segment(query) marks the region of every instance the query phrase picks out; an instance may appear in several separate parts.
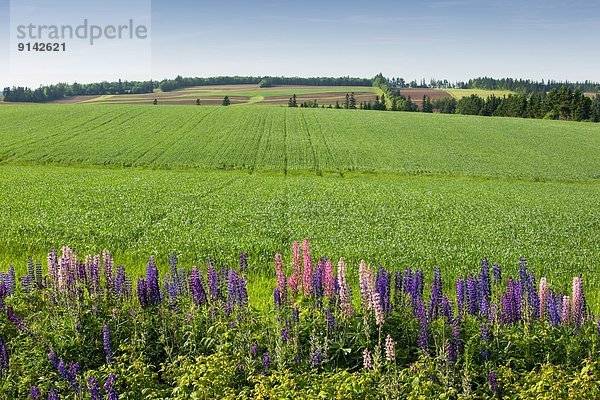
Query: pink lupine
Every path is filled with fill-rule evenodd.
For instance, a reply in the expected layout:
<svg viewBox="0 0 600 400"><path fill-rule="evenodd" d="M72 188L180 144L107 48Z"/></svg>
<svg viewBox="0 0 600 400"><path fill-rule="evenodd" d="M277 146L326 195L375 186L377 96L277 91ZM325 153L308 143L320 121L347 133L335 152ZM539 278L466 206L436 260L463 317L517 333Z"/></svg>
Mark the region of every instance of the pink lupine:
<svg viewBox="0 0 600 400"><path fill-rule="evenodd" d="M364 260L361 260L359 267L359 280L360 286L361 302L365 310L369 311L373 309L374 279L373 273L370 267L366 264Z"/></svg>
<svg viewBox="0 0 600 400"><path fill-rule="evenodd" d="M349 287L346 276L346 265L344 259L340 259L338 263L338 277L337 275L338 282L339 294L340 306L342 314L345 318L350 318L354 313L350 296L350 292Z"/></svg>
<svg viewBox="0 0 600 400"><path fill-rule="evenodd" d="M328 297L332 297L335 293L335 286L333 268L332 262L328 259L325 264L325 270L323 279L324 291L324 295Z"/></svg>
<svg viewBox="0 0 600 400"><path fill-rule="evenodd" d="M572 284L571 312L571 316L573 320L576 324L580 324L583 318L583 302L582 281L581 277L573 277Z"/></svg>
<svg viewBox="0 0 600 400"><path fill-rule="evenodd" d="M367 347L365 348L363 352L363 365L364 369L372 369L373 365L373 362L371 354Z"/></svg>
<svg viewBox="0 0 600 400"><path fill-rule="evenodd" d="M570 319L570 301L569 296L563 296L562 309L562 321L564 325L568 324L568 323Z"/></svg>
<svg viewBox="0 0 600 400"><path fill-rule="evenodd" d="M281 297L281 301L284 303L286 302L287 296L286 279L285 272L283 268L282 256L279 252L275 256L275 268L277 280L277 288Z"/></svg>
<svg viewBox="0 0 600 400"><path fill-rule="evenodd" d="M385 341L385 350L386 360L390 362L394 361L395 357L395 343L391 336L388 334Z"/></svg>
<svg viewBox="0 0 600 400"><path fill-rule="evenodd" d="M312 297L313 283L313 271L311 255L310 250L310 246L309 242L307 238L305 238L302 245L303 247L303 265L302 284L302 288L306 297Z"/></svg>
<svg viewBox="0 0 600 400"><path fill-rule="evenodd" d="M301 257L300 246L296 240L293 244L292 253L292 260L293 272L288 281L288 285L293 296L301 289L302 283L301 281L303 274Z"/></svg>
<svg viewBox="0 0 600 400"><path fill-rule="evenodd" d="M547 281L545 277L541 277L543 278L540 278L539 289L539 314L541 319L544 319L547 309L548 290L547 285Z"/></svg>
<svg viewBox="0 0 600 400"><path fill-rule="evenodd" d="M376 325L380 328L382 326L385 320L385 316L383 308L381 303L381 299L379 293L375 292L372 295L372 301L371 306L374 312Z"/></svg>

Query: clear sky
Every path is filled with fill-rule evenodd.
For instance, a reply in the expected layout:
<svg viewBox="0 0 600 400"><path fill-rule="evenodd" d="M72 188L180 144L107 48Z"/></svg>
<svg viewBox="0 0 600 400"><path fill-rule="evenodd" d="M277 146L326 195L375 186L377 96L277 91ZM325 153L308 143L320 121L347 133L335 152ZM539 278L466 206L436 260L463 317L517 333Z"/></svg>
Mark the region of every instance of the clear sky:
<svg viewBox="0 0 600 400"><path fill-rule="evenodd" d="M141 77L129 71L118 75L111 73L112 79L152 78L157 79L185 76L244 75L311 76L349 76L371 77L377 73L409 79L434 78L455 81L480 76L567 80L600 80L600 54L598 42L600 23L600 1L564 0L457 0L366 1L264 0L254 1L154 0L151 5L151 67ZM22 76L9 73L10 4L8 0L0 0L0 85L25 84L32 86L56 81L55 75L47 74L43 65L32 65L30 74ZM95 70L88 73L83 70L77 80L82 82L108 78Z"/></svg>

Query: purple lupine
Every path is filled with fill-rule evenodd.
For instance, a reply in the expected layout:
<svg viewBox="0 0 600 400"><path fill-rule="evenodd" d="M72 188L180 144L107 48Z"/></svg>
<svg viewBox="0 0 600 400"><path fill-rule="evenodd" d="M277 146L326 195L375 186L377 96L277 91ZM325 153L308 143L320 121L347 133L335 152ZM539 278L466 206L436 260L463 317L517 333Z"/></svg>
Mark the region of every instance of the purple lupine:
<svg viewBox="0 0 600 400"><path fill-rule="evenodd" d="M454 312L453 311L453 307L452 303L448 298L446 295L442 295L442 298L440 302L440 313L449 323L453 316Z"/></svg>
<svg viewBox="0 0 600 400"><path fill-rule="evenodd" d="M207 278L210 298L212 302L218 301L222 299L222 294L220 290L220 282L218 274L212 262L209 259L209 265L207 271Z"/></svg>
<svg viewBox="0 0 600 400"><path fill-rule="evenodd" d="M16 328L23 332L27 331L27 326L23 319L21 317L14 313L14 310L12 306L6 306L6 312L7 318L10 322L14 324Z"/></svg>
<svg viewBox="0 0 600 400"><path fill-rule="evenodd" d="M312 282L314 295L317 299L323 297L324 293L324 287L323 285L325 269L325 259L318 260L318 262L313 274L313 280Z"/></svg>
<svg viewBox="0 0 600 400"><path fill-rule="evenodd" d="M138 279L137 290L137 294L138 300L141 306L145 307L149 305L149 300L148 296L147 283L145 279L141 278Z"/></svg>
<svg viewBox="0 0 600 400"><path fill-rule="evenodd" d="M104 267L104 271L106 291L107 295L112 294L114 291L115 278L114 275L114 262L109 251L105 249L102 253L102 258Z"/></svg>
<svg viewBox="0 0 600 400"><path fill-rule="evenodd" d="M14 294L15 286L15 270L13 265L9 265L8 269L8 273L6 275L4 280L6 287L6 291L9 296Z"/></svg>
<svg viewBox="0 0 600 400"><path fill-rule="evenodd" d="M391 305L391 274L387 270L383 269L380 264L378 271L375 283L375 291L379 294L381 305L385 315L390 315L392 310Z"/></svg>
<svg viewBox="0 0 600 400"><path fill-rule="evenodd" d="M40 388L39 388L35 386L31 387L29 394L29 398L33 400L42 400L42 397Z"/></svg>
<svg viewBox="0 0 600 400"><path fill-rule="evenodd" d="M442 281L441 274L439 268L435 268L434 273L434 280L430 290L429 316L428 314L429 321L433 321L437 319L440 314L440 310L442 298Z"/></svg>
<svg viewBox="0 0 600 400"><path fill-rule="evenodd" d="M331 311L330 307L325 308L325 317L327 324L327 328L330 333L334 331L336 326L336 322L334 314Z"/></svg>
<svg viewBox="0 0 600 400"><path fill-rule="evenodd" d="M484 258L481 263L481 267L480 272L478 278L479 287L480 303L480 310L483 317L487 318L489 311L489 305L491 301L491 284L488 261Z"/></svg>
<svg viewBox="0 0 600 400"><path fill-rule="evenodd" d="M451 336L449 345L447 350L448 356L448 360L451 365L455 363L461 351L462 347L462 343L460 327L460 320L458 316L451 322Z"/></svg>
<svg viewBox="0 0 600 400"><path fill-rule="evenodd" d="M110 332L109 327L105 324L104 323L102 331L103 337L103 346L106 358L107 364L111 364L113 360L113 353L110 341Z"/></svg>
<svg viewBox="0 0 600 400"><path fill-rule="evenodd" d="M317 368L321 365L323 357L323 354L321 349L319 346L315 346L314 350L311 356L311 365L313 368Z"/></svg>
<svg viewBox="0 0 600 400"><path fill-rule="evenodd" d="M502 294L501 301L501 321L506 324L515 324L521 320L521 287L519 282L515 282L512 278L507 278L507 290Z"/></svg>
<svg viewBox="0 0 600 400"><path fill-rule="evenodd" d="M415 303L414 314L419 322L419 327L418 346L422 351L427 351L428 341L428 327L427 314L423 300L420 296L415 298Z"/></svg>
<svg viewBox="0 0 600 400"><path fill-rule="evenodd" d="M157 304L161 302L161 295L159 283L159 273L154 261L154 257L151 257L147 265L146 272L146 280L147 296L147 300L149 304Z"/></svg>
<svg viewBox="0 0 600 400"><path fill-rule="evenodd" d="M281 297L281 294L279 288L275 288L273 294L274 304L276 307L277 308L281 307L283 305L283 301Z"/></svg>
<svg viewBox="0 0 600 400"><path fill-rule="evenodd" d="M59 373L63 379L67 380L69 379L69 375L68 370L66 365L62 359L60 359L58 360L57 369Z"/></svg>
<svg viewBox="0 0 600 400"><path fill-rule="evenodd" d="M404 273L404 275L402 283L402 288L404 293L408 294L412 294L413 273L411 268L407 267Z"/></svg>
<svg viewBox="0 0 600 400"><path fill-rule="evenodd" d="M91 376L90 376L87 381L88 385L88 391L92 400L103 400L103 396L101 394L100 387L99 387L97 379Z"/></svg>
<svg viewBox="0 0 600 400"><path fill-rule="evenodd" d="M479 284L477 279L470 275L467 279L467 310L470 315L475 316L479 312L481 300L481 294L479 290Z"/></svg>
<svg viewBox="0 0 600 400"><path fill-rule="evenodd" d="M58 369L59 361L59 359L57 358L55 353L54 350L50 350L48 358L50 363L53 367Z"/></svg>
<svg viewBox="0 0 600 400"><path fill-rule="evenodd" d="M53 248L48 254L47 260L48 274L54 285L56 285L56 284L58 280L58 269L57 254L57 250Z"/></svg>
<svg viewBox="0 0 600 400"><path fill-rule="evenodd" d="M459 315L464 315L464 314L466 310L466 282L463 278L459 278L456 283L457 302L458 310Z"/></svg>
<svg viewBox="0 0 600 400"><path fill-rule="evenodd" d="M482 352L481 356L482 362L486 361L489 357L489 352L488 348L490 341L488 329L488 327L486 323L482 323L481 326L481 334L482 348Z"/></svg>
<svg viewBox="0 0 600 400"><path fill-rule="evenodd" d="M246 274L248 269L248 265L247 254L245 253L241 253L239 257L239 261L240 273L245 274Z"/></svg>
<svg viewBox="0 0 600 400"><path fill-rule="evenodd" d="M548 323L549 321L550 326L557 326L560 324L561 320L560 302L556 299L562 299L562 296L560 295L557 296L552 290L548 290L547 303Z"/></svg>
<svg viewBox="0 0 600 400"><path fill-rule="evenodd" d="M80 391L79 379L80 373L79 363L77 362L69 362L69 367L67 375L67 380L68 382L75 392L79 393Z"/></svg>
<svg viewBox="0 0 600 400"><path fill-rule="evenodd" d="M193 301L196 307L202 306L207 303L207 297L206 292L204 288L203 280L201 272L194 266L191 271L190 275L188 279L189 281L190 293Z"/></svg>
<svg viewBox="0 0 600 400"><path fill-rule="evenodd" d="M116 276L114 290L117 297L121 298L126 296L126 283L127 279L124 266L118 266L117 269L117 274Z"/></svg>
<svg viewBox="0 0 600 400"><path fill-rule="evenodd" d="M265 352L263 355L261 362L262 362L263 368L264 368L263 373L266 373L269 367L271 362L268 352Z"/></svg>
<svg viewBox="0 0 600 400"><path fill-rule="evenodd" d="M287 343L287 342L289 338L289 333L288 329L284 327L284 328L281 329L281 339L283 343Z"/></svg>
<svg viewBox="0 0 600 400"><path fill-rule="evenodd" d="M60 400L60 398L56 389L53 388L49 390L47 400Z"/></svg>
<svg viewBox="0 0 600 400"><path fill-rule="evenodd" d="M6 345L0 337L0 377L4 375L8 370L9 366L9 359L7 347Z"/></svg>
<svg viewBox="0 0 600 400"><path fill-rule="evenodd" d="M497 375L495 371L489 371L488 376L488 381L491 391L496 392L498 391Z"/></svg>
<svg viewBox="0 0 600 400"><path fill-rule="evenodd" d="M4 281L0 281L0 310L4 310L5 303L5 299L8 295L8 291L6 283Z"/></svg>
<svg viewBox="0 0 600 400"><path fill-rule="evenodd" d="M109 400L118 400L119 395L118 394L114 386L116 381L116 376L115 374L111 372L106 380L103 388L105 392L107 395L106 399Z"/></svg>
<svg viewBox="0 0 600 400"><path fill-rule="evenodd" d="M250 351L251 349L251 353L252 357L256 357L258 354L258 346L256 345L252 345Z"/></svg>
<svg viewBox="0 0 600 400"><path fill-rule="evenodd" d="M417 297L421 297L423 296L424 284L424 274L422 270L416 270L414 274L411 289L411 295L413 299L413 302Z"/></svg>
<svg viewBox="0 0 600 400"><path fill-rule="evenodd" d="M501 268L498 264L494 264L492 267L493 284L498 285L502 283L502 275Z"/></svg>

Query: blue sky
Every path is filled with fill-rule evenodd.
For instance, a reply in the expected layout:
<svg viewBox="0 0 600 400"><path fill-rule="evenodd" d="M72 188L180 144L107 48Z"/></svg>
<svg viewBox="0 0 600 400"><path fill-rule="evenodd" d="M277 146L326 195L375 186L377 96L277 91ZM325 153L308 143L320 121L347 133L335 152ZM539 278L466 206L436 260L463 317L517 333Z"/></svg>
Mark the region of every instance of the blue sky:
<svg viewBox="0 0 600 400"><path fill-rule="evenodd" d="M333 76L345 75L370 77L379 72L387 76L399 76L409 79L431 78L461 80L481 76L568 80L600 80L600 53L597 49L598 30L600 26L600 2L573 0L493 1L483 0L359 1L272 0L215 2L211 1L156 1L152 2L151 70L149 78L160 79L180 74L186 76L238 75ZM31 66L34 73L24 77L10 75L8 69L9 39L9 0L0 1L0 84L25 84L35 86L42 83L52 83L54 77L45 72L43 65ZM93 81L103 77L96 72L84 73L77 81ZM126 73L112 78L132 79L141 77Z"/></svg>

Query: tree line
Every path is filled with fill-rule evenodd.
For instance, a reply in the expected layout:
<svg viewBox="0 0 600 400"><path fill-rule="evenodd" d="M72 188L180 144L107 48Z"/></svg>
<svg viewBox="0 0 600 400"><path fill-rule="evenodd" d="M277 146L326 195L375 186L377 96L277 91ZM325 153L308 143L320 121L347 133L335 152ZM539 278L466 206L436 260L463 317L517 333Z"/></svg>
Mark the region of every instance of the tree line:
<svg viewBox="0 0 600 400"><path fill-rule="evenodd" d="M152 81L125 81L119 80L115 82L104 82L84 84L74 83L73 84L61 83L45 86L41 86L36 89L31 89L27 87L8 87L4 88L3 93L4 101L11 102L26 102L41 103L65 98L73 96L86 95L107 95L130 94L152 93L154 88L158 86L158 82Z"/></svg>

